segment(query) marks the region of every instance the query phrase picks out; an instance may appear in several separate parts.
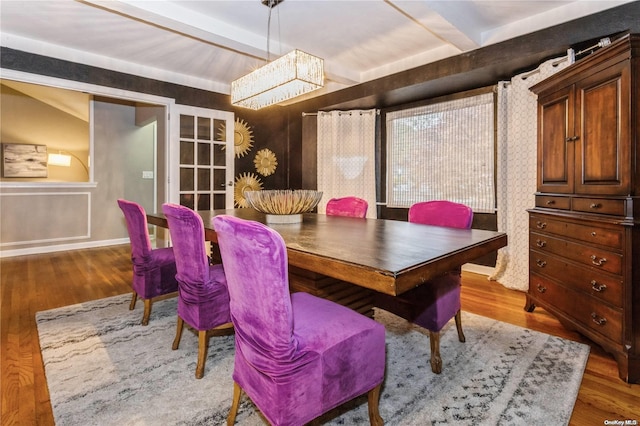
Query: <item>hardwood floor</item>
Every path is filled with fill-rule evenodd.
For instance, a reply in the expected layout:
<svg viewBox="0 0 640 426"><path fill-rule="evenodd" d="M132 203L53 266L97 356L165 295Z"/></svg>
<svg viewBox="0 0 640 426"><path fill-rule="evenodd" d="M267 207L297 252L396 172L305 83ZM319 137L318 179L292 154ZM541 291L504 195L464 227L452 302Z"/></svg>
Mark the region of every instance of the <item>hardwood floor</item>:
<svg viewBox="0 0 640 426"><path fill-rule="evenodd" d="M39 345L34 313L39 311L130 292L131 269L129 245L0 259L0 303L1 425L54 425ZM481 275L464 273L462 295L463 310L517 325L589 344L592 349L571 420L570 425L604 425L607 420L632 420L640 423L640 385L629 385L619 379L613 358L578 334L565 329L550 315L540 308L529 314L524 311L525 293L507 289Z"/></svg>

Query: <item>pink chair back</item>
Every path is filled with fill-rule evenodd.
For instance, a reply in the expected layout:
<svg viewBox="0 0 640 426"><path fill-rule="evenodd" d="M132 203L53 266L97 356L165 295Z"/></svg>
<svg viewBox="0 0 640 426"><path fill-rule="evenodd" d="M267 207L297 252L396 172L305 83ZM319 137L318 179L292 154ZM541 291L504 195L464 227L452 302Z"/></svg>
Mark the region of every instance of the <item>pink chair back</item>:
<svg viewBox="0 0 640 426"><path fill-rule="evenodd" d="M458 228L467 229L471 228L473 217L473 212L471 208L463 204L453 202L444 200L439 200L435 201L430 201L415 203L410 207L408 217L409 222L431 225Z"/></svg>
<svg viewBox="0 0 640 426"><path fill-rule="evenodd" d="M118 199L117 202L124 215L127 227L131 245L132 257L141 261L148 260L152 247L150 240L146 217L146 213L143 207L137 203L122 199Z"/></svg>
<svg viewBox="0 0 640 426"><path fill-rule="evenodd" d="M168 224L175 255L177 270L177 280L183 284L199 286L204 285L209 282L209 262L207 256L205 244L204 228L202 218L192 210L184 206L173 204L163 204L162 209L167 219Z"/></svg>
<svg viewBox="0 0 640 426"><path fill-rule="evenodd" d="M333 198L328 201L326 208L326 214L328 215L352 217L361 218L365 218L367 213L368 205L367 201L358 197L348 196L349 197L337 198Z"/></svg>
<svg viewBox="0 0 640 426"><path fill-rule="evenodd" d="M220 214L213 219L227 279L231 303L231 314L236 330L236 338L240 341L243 355L253 364L270 373L282 374L283 366L273 367L273 359L294 361L290 358L296 351L297 344L293 335L293 318L288 279L288 261L286 247L282 237L274 230L258 222L248 221Z"/></svg>
<svg viewBox="0 0 640 426"><path fill-rule="evenodd" d="M133 275L132 288L135 293L131 309L133 309L137 297L147 300L155 297L177 291L175 256L172 248L159 248L153 249L150 241L146 213L142 206L134 202L118 198L117 202L124 215L129 236L131 249L131 257L133 268ZM144 325L147 313L151 310L147 310L143 319Z"/></svg>

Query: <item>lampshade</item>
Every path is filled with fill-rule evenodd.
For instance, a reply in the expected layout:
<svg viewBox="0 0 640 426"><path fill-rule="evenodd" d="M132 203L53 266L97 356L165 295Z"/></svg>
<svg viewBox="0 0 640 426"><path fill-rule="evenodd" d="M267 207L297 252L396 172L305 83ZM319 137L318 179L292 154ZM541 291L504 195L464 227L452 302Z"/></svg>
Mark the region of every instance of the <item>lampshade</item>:
<svg viewBox="0 0 640 426"><path fill-rule="evenodd" d="M66 167L70 167L71 161L71 157L70 155L60 154L49 153L48 156L48 162L47 160L48 165L61 166Z"/></svg>
<svg viewBox="0 0 640 426"><path fill-rule="evenodd" d="M296 49L285 55L236 80L231 83L231 105L254 109L258 109L290 99L323 87L324 82L323 59L314 56Z"/></svg>

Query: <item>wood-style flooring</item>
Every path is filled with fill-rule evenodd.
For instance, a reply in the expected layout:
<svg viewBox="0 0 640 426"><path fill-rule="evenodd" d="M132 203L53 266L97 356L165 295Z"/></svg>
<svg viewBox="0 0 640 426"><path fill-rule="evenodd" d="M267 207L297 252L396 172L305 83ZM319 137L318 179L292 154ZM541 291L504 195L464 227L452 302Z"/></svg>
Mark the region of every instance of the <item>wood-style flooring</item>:
<svg viewBox="0 0 640 426"><path fill-rule="evenodd" d="M130 292L131 269L129 245L0 259L0 307L1 425L54 425L35 321L35 312ZM556 319L539 307L532 314L524 311L525 297L524 293L507 289L481 275L463 273L462 305L463 310L535 330L590 344L592 348L570 424L578 426L615 424L611 422L630 420L627 425L640 423L640 385L628 385L618 378L617 367L612 357L577 333L566 330Z"/></svg>

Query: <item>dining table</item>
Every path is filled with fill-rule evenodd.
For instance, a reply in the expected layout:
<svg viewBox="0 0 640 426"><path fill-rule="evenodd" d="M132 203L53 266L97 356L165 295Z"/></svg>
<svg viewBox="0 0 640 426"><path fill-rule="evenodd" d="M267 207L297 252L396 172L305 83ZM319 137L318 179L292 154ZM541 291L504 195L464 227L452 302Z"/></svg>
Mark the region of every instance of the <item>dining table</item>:
<svg viewBox="0 0 640 426"><path fill-rule="evenodd" d="M507 235L502 232L474 229L461 229L419 224L396 220L342 217L313 213L303 213L299 223L270 223L267 215L252 208L197 211L203 221L206 240L211 242L216 254L217 238L212 222L213 216L228 215L265 224L278 232L282 237L286 246L290 271L290 285L293 291L306 291L344 304L364 313L371 312L372 291L397 296L442 274L507 245ZM160 213L147 213L148 224L169 228L165 216Z"/></svg>

